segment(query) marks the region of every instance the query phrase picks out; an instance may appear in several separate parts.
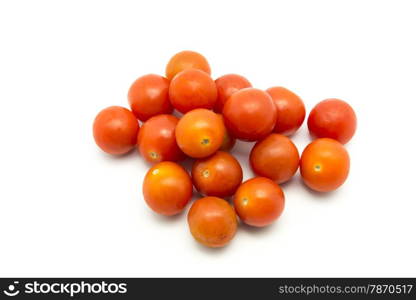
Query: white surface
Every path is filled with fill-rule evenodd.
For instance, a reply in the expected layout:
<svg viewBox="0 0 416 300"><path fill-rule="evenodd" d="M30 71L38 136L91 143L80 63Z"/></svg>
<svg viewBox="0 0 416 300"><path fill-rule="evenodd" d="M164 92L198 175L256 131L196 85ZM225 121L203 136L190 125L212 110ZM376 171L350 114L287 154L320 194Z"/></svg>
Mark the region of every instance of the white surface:
<svg viewBox="0 0 416 300"><path fill-rule="evenodd" d="M0 192L0 276L416 276L415 211L415 114L416 88L415 1L409 1L211 1L94 1L16 1L0 2L0 99L1 103ZM92 121L99 110L110 105L127 105L126 94L129 86L138 76L148 73L164 73L165 64L172 55L185 48L202 52L211 64L214 78L230 72L244 75L259 89L281 84L303 97L309 112L313 105L324 98L335 97L347 100L355 109L358 117L358 132L347 146L352 160L351 174L345 185L336 192L320 196L303 187L298 176L291 182L283 186L287 199L284 214L275 225L264 229L241 228L229 247L219 250L206 249L196 244L188 231L185 214L169 219L154 215L146 206L141 195L141 182L148 167L135 151L124 158L113 158L100 152L92 138ZM233 152L243 165L245 179L253 176L246 162L251 144L239 143ZM305 123L293 139L301 152L309 140Z"/></svg>

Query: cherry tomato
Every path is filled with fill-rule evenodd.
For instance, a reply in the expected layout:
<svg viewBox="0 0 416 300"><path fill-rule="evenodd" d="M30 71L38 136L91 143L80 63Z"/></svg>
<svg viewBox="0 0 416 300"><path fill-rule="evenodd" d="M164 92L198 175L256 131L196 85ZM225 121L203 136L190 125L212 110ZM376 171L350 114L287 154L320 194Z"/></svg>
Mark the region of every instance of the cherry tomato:
<svg viewBox="0 0 416 300"><path fill-rule="evenodd" d="M229 134L228 130L225 130L224 138L221 146L219 150L225 151L229 151L235 146L236 140L236 139ZM224 123L224 120L221 114L218 114L221 118Z"/></svg>
<svg viewBox="0 0 416 300"><path fill-rule="evenodd" d="M297 148L289 138L280 134L270 134L268 137L256 143L250 154L250 163L253 170L257 175L269 178L280 184L289 180L297 171L299 164L299 154Z"/></svg>
<svg viewBox="0 0 416 300"><path fill-rule="evenodd" d="M141 121L145 121L151 117L160 114L169 114L174 110L169 100L169 80L161 76L153 74L148 74L137 79L131 86L128 93L128 101L133 112Z"/></svg>
<svg viewBox="0 0 416 300"><path fill-rule="evenodd" d="M320 138L331 138L336 140L345 145L353 136L356 130L356 116L354 111L348 103L338 99L326 99L317 104L310 113L308 119L308 127L311 135Z"/></svg>
<svg viewBox="0 0 416 300"><path fill-rule="evenodd" d="M252 87L251 83L244 77L236 74L228 74L222 76L215 80L218 92L218 98L215 105L214 110L217 112L222 112L223 106L226 101L232 94L241 89L246 88Z"/></svg>
<svg viewBox="0 0 416 300"><path fill-rule="evenodd" d="M336 189L344 183L348 176L350 164L349 156L347 151L342 144L335 140L327 138L322 138L314 141L305 148L301 156L300 167L301 175L305 184L310 188L316 191L323 192L331 191Z"/></svg>
<svg viewBox="0 0 416 300"><path fill-rule="evenodd" d="M176 143L175 130L177 124L179 120L178 118L172 115L163 114L163 115L154 116L145 122L140 129L138 137L138 149L142 156L149 162L154 163L164 161L177 161L183 159L184 155Z"/></svg>
<svg viewBox="0 0 416 300"><path fill-rule="evenodd" d="M219 150L225 151L229 151L235 146L236 140L234 137L230 136L230 135L226 129L224 137L223 142Z"/></svg>
<svg viewBox="0 0 416 300"><path fill-rule="evenodd" d="M274 132L289 136L296 132L303 122L305 118L305 107L303 101L294 93L287 89L283 87L273 87L266 90L266 91L272 98L277 108L277 119L275 127Z"/></svg>
<svg viewBox="0 0 416 300"><path fill-rule="evenodd" d="M219 151L207 158L196 160L193 165L192 170L192 176L193 182L196 188L201 194L209 196L224 197L232 196L242 181L243 175L242 169L238 161L230 154L226 152Z"/></svg>
<svg viewBox="0 0 416 300"><path fill-rule="evenodd" d="M145 201L151 209L157 213L168 216L180 213L185 207L192 197L193 188L191 178L185 169L176 163L165 161L154 165L147 173L143 182L143 193Z"/></svg>
<svg viewBox="0 0 416 300"><path fill-rule="evenodd" d="M281 214L283 212L285 200L283 191L276 183L269 179L264 177L256 177L246 181L238 188L233 200L235 209L238 215L243 222L249 225L259 227L266 226L274 222Z"/></svg>
<svg viewBox="0 0 416 300"><path fill-rule="evenodd" d="M184 153L191 157L200 158L209 156L217 151L220 147L222 145L225 133L225 127L220 116L212 111L205 109L195 109L185 114L178 122L175 132L176 138L178 145Z"/></svg>
<svg viewBox="0 0 416 300"><path fill-rule="evenodd" d="M192 236L200 243L209 247L222 247L229 243L236 234L238 222L235 212L231 205L223 199L215 197L205 197L195 201L191 207L188 214L188 223Z"/></svg>
<svg viewBox="0 0 416 300"><path fill-rule="evenodd" d="M197 69L201 70L205 72L209 75L211 74L211 70L208 62L205 57L198 53L193 51L183 51L176 54L171 58L166 67L166 77L171 80L178 73L184 70L191 69Z"/></svg>
<svg viewBox="0 0 416 300"><path fill-rule="evenodd" d="M247 88L238 91L231 95L226 102L223 109L224 122L231 135L239 139L250 141L254 141L259 140L267 136L273 129L275 125L277 116L276 107L271 98L267 93L261 90L253 88Z"/></svg>
<svg viewBox="0 0 416 300"><path fill-rule="evenodd" d="M217 91L215 83L208 74L200 70L194 69L189 69L179 73L172 79L169 90L170 100L174 108L183 113L185 113L193 109L202 108L212 109L217 99Z"/></svg>
<svg viewBox="0 0 416 300"><path fill-rule="evenodd" d="M139 124L133 113L127 109L119 106L113 106L106 108L99 112L94 121L93 128L93 135L96 143L104 152L115 155L120 155L128 152L136 145L138 130L139 132Z"/></svg>

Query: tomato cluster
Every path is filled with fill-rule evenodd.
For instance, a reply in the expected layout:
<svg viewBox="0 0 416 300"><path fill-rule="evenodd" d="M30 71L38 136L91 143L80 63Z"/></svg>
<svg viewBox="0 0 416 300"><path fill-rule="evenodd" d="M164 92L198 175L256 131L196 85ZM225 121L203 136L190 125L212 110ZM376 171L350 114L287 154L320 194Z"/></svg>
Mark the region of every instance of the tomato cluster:
<svg viewBox="0 0 416 300"><path fill-rule="evenodd" d="M253 87L245 77L234 74L223 75L214 81L211 77L211 68L204 56L194 51L181 51L171 58L166 68L166 77L151 74L140 77L132 84L128 93L128 100L131 110L117 106L108 107L100 112L94 120L93 131L95 142L104 151L113 155L123 155L137 146L138 151L145 160L153 164L145 176L142 189L145 202L154 212L168 216L181 213L192 199L194 187L203 197L193 202L188 213L188 223L190 231L195 240L208 247L223 247L236 235L239 220L250 226L263 227L275 222L283 212L285 203L284 192L279 185L291 179L299 168L303 183L311 189L320 192L329 192L341 186L348 177L350 162L348 153L344 146L354 135L356 128L356 116L350 105L340 99L327 99L317 104L310 113L307 122L310 134L314 140L306 147L301 155L289 137L301 127L306 115L304 103L298 95L283 87L273 87L264 91ZM250 165L256 177L243 182L243 171L238 160L229 152L234 146L237 139L256 142L249 156ZM194 162L190 173L178 163L188 156L193 158ZM171 114L175 110L183 114L179 118Z"/></svg>

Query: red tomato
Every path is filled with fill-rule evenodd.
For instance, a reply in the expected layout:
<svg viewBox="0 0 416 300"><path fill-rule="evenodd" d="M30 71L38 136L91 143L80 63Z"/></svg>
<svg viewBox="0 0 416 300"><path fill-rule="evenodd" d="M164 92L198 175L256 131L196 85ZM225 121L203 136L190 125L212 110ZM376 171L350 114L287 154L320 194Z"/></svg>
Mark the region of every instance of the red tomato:
<svg viewBox="0 0 416 300"><path fill-rule="evenodd" d="M238 222L235 212L231 205L223 199L215 197L205 197L195 201L191 207L188 214L188 223L192 236L200 243L209 247L222 247L229 243L236 234Z"/></svg>
<svg viewBox="0 0 416 300"><path fill-rule="evenodd" d="M205 109L195 109L185 114L178 122L175 132L176 138L178 145L184 153L191 157L200 158L209 156L216 152L221 146L223 142L225 133L225 127L220 116L212 111Z"/></svg>
<svg viewBox="0 0 416 300"><path fill-rule="evenodd" d="M250 154L250 161L252 169L257 175L269 178L280 184L289 180L297 171L299 164L299 154L297 148L289 138L280 134L272 134L255 144Z"/></svg>
<svg viewBox="0 0 416 300"><path fill-rule="evenodd" d="M138 130L139 132L139 124L133 113L127 109L119 106L113 106L106 108L99 112L94 121L93 128L93 135L96 143L104 152L115 155L120 155L128 152L136 145Z"/></svg>
<svg viewBox="0 0 416 300"><path fill-rule="evenodd" d="M252 87L251 83L244 77L236 74L228 74L222 76L215 80L218 92L218 98L215 105L214 110L217 112L221 113L223 109L224 104L229 97L234 93L240 89Z"/></svg>
<svg viewBox="0 0 416 300"><path fill-rule="evenodd" d="M233 200L235 209L238 215L243 222L249 225L259 227L267 226L275 221L281 214L283 212L285 200L283 191L276 183L269 179L264 177L257 177L246 181L238 188Z"/></svg>
<svg viewBox="0 0 416 300"><path fill-rule="evenodd" d="M143 182L143 193L145 201L151 209L157 213L169 216L180 213L185 207L192 197L193 188L191 178L185 169L176 163L165 161L154 165L147 173Z"/></svg>
<svg viewBox="0 0 416 300"><path fill-rule="evenodd" d="M344 183L348 176L350 164L349 156L347 151L342 144L335 140L327 138L322 138L314 141L307 146L304 150L301 157L300 167L301 175L305 184L313 190L321 192L328 192L336 189Z"/></svg>
<svg viewBox="0 0 416 300"><path fill-rule="evenodd" d="M153 74L148 74L137 79L131 86L128 93L128 101L133 112L141 121L145 121L153 116L161 114L169 114L174 110L169 100L169 80L161 76Z"/></svg>
<svg viewBox="0 0 416 300"><path fill-rule="evenodd" d="M177 124L179 120L177 117L170 115L163 114L163 115L154 116L145 122L140 129L138 137L138 149L142 156L149 162L154 163L164 161L177 161L183 159L184 155L176 143L175 130Z"/></svg>
<svg viewBox="0 0 416 300"><path fill-rule="evenodd" d="M198 69L203 71L210 75L211 73L210 67L205 57L198 53L193 51L183 51L174 55L170 60L166 67L166 77L171 80L178 73L184 70L191 69Z"/></svg>
<svg viewBox="0 0 416 300"><path fill-rule="evenodd" d="M226 152L218 151L217 153L207 158L196 160L193 165L192 170L192 176L193 182L196 188L201 194L210 196L223 197L232 196L242 181L243 174L242 169L238 161L230 154Z"/></svg>
<svg viewBox="0 0 416 300"><path fill-rule="evenodd" d="M275 104L269 95L265 92L261 90L253 88L247 88L238 91L231 95L226 102L223 109L224 122L231 135L239 139L249 141L253 141L261 139L267 136L273 129L275 125L277 116Z"/></svg>
<svg viewBox="0 0 416 300"><path fill-rule="evenodd" d="M336 140L345 145L353 136L356 130L356 116L354 111L348 103L338 99L326 99L317 104L310 113L308 119L308 127L311 134L312 135L319 138L331 138Z"/></svg>
<svg viewBox="0 0 416 300"><path fill-rule="evenodd" d="M266 91L272 98L277 108L277 120L274 132L289 136L296 132L303 122L305 118L305 107L303 101L294 93L287 89L283 87L273 87L266 90Z"/></svg>
<svg viewBox="0 0 416 300"><path fill-rule="evenodd" d="M217 99L217 91L215 83L208 74L200 70L194 69L189 69L179 73L172 79L169 90L170 100L175 109L176 109L182 113L185 113L193 109L200 108L212 109Z"/></svg>

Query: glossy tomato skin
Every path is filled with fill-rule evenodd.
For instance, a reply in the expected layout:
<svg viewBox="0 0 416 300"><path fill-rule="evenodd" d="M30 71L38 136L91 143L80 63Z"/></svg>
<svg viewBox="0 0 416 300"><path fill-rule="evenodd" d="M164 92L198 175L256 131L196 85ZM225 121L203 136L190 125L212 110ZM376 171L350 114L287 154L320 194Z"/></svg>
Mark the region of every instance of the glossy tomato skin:
<svg viewBox="0 0 416 300"><path fill-rule="evenodd" d="M175 109L182 113L184 113L197 108L202 108L211 109L214 107L217 97L217 89L215 83L208 74L200 70L194 69L188 69L177 74L172 80L169 89L169 95L171 103Z"/></svg>
<svg viewBox="0 0 416 300"><path fill-rule="evenodd" d="M263 227L269 225L279 218L283 211L285 202L284 194L281 188L274 182L270 179L263 177L257 177L245 181L238 189L233 200L235 209L238 215L243 222L249 225L257 227Z"/></svg>
<svg viewBox="0 0 416 300"><path fill-rule="evenodd" d="M276 108L270 96L265 92L261 90L253 88L246 88L233 93L226 102L223 109L223 115L225 124L230 134L235 137L242 140L251 141L259 140L267 136L273 129L275 125L277 116Z"/></svg>
<svg viewBox="0 0 416 300"><path fill-rule="evenodd" d="M314 141L307 146L304 150L301 157L300 168L301 175L304 182L309 188L319 192L328 192L336 189L344 183L348 176L350 165L350 161L348 153L341 143L335 140L327 138L322 138Z"/></svg>
<svg viewBox="0 0 416 300"><path fill-rule="evenodd" d="M149 207L156 213L168 216L174 215L180 213L191 199L193 188L191 178L185 169L179 165L173 162L165 161L154 165L147 173L144 179L142 189L144 198Z"/></svg>
<svg viewBox="0 0 416 300"><path fill-rule="evenodd" d="M139 128L139 124L136 118L132 112L124 107L116 106L112 106L101 110L96 117L93 124L93 134L96 144L106 153L114 155L121 155L127 153L136 145Z"/></svg>
<svg viewBox="0 0 416 300"><path fill-rule="evenodd" d="M212 111L205 109L195 109L185 114L179 121L175 130L176 140L181 150L190 157L197 158L201 158L209 156L216 152L221 146L223 142L225 133L225 127L220 116Z"/></svg>
<svg viewBox="0 0 416 300"><path fill-rule="evenodd" d="M345 145L353 136L356 130L356 124L357 122L355 112L349 104L339 99L331 98L322 101L315 106L310 113L308 119L308 127L312 136L319 138L331 138L336 140Z"/></svg>
<svg viewBox="0 0 416 300"><path fill-rule="evenodd" d="M293 177L297 170L299 165L299 153L293 142L286 136L274 133L268 136L264 139L256 143L250 154L250 163L253 170L257 175L269 178L279 184L287 181Z"/></svg>
<svg viewBox="0 0 416 300"><path fill-rule="evenodd" d="M162 76L152 74L148 74L137 79L131 86L128 93L128 100L131 108L136 117L142 121L145 121L151 117L161 114L169 114L174 110L169 100L169 80Z"/></svg>
<svg viewBox="0 0 416 300"><path fill-rule="evenodd" d="M274 132L289 136L295 133L300 127L304 121L306 112L304 104L300 97L291 91L283 87L273 87L266 90L266 91L271 97L276 106L277 110L277 119L275 127Z"/></svg>
<svg viewBox="0 0 416 300"><path fill-rule="evenodd" d="M175 134L175 129L179 119L172 115L163 114L161 115L155 116L147 120L142 126L139 132L137 145L140 153L148 162L155 163L163 161L178 161L184 158L184 154L177 145Z"/></svg>
<svg viewBox="0 0 416 300"><path fill-rule="evenodd" d="M219 151L209 157L201 159L195 161L192 168L192 176L193 182L197 190L203 195L221 197L228 197L233 195L240 184L241 184L243 176L243 172L239 163L230 153Z"/></svg>
<svg viewBox="0 0 416 300"><path fill-rule="evenodd" d="M215 80L215 83L217 87L218 93L218 97L214 109L217 112L221 113L224 105L226 101L232 94L241 89L246 88L252 87L251 83L244 77L240 75L234 74L228 74L220 77Z"/></svg>
<svg viewBox="0 0 416 300"><path fill-rule="evenodd" d="M170 81L177 74L184 70L191 69L198 69L205 72L209 75L211 74L211 70L208 62L205 57L198 53L194 51L181 51L173 56L168 63L166 67L166 76Z"/></svg>
<svg viewBox="0 0 416 300"><path fill-rule="evenodd" d="M222 247L226 245L232 240L236 233L238 224L237 217L234 210L230 204L223 199L215 197L205 197L195 201L191 207L188 214L188 223L192 236L200 243L208 247L214 247L212 248Z"/></svg>

